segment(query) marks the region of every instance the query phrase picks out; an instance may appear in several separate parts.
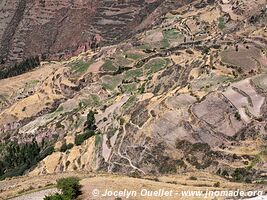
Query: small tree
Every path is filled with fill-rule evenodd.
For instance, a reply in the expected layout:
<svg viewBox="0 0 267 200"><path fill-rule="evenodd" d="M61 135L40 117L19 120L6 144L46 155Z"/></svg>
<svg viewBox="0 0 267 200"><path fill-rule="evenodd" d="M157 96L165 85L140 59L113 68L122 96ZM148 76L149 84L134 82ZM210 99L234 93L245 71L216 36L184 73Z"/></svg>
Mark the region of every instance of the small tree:
<svg viewBox="0 0 267 200"><path fill-rule="evenodd" d="M76 135L75 139L75 143L76 145L80 145L86 140L95 135L95 132L92 130L86 130L86 132L82 134L78 135Z"/></svg>
<svg viewBox="0 0 267 200"><path fill-rule="evenodd" d="M241 116L240 116L239 112L236 112L235 114L235 118L240 121L241 120Z"/></svg>
<svg viewBox="0 0 267 200"><path fill-rule="evenodd" d="M216 182L216 184L215 182L213 186L216 187L220 187L220 182Z"/></svg>
<svg viewBox="0 0 267 200"><path fill-rule="evenodd" d="M95 113L95 112L91 110L90 110L88 114L87 114L86 129L90 130L94 130L95 128L95 115L94 117Z"/></svg>
<svg viewBox="0 0 267 200"><path fill-rule="evenodd" d="M65 152L69 149L71 149L74 145L71 143L67 144L65 143L61 146L60 151L61 152Z"/></svg>
<svg viewBox="0 0 267 200"><path fill-rule="evenodd" d="M72 200L76 198L81 192L80 193L80 188L79 179L76 177L71 177L67 178L63 178L58 180L57 183L57 187L60 191L61 189L61 194L58 193L50 196L47 196L43 199L46 200Z"/></svg>
<svg viewBox="0 0 267 200"><path fill-rule="evenodd" d="M61 190L63 196L70 197L70 199L74 199L75 198L80 194L80 190L79 179L76 177L70 177L68 178L63 178L58 180L57 183L57 188Z"/></svg>

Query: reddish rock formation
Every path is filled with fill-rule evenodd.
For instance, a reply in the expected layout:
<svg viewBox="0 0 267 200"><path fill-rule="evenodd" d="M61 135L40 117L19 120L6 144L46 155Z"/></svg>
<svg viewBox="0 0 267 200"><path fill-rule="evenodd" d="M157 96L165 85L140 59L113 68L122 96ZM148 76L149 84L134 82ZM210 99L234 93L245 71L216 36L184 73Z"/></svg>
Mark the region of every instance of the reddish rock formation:
<svg viewBox="0 0 267 200"><path fill-rule="evenodd" d="M99 0L61 0L57 1L51 0L14 0L12 4L5 0L0 3L0 61L7 64L19 61L22 59L31 55L42 55L51 59L55 59L66 58L74 54L77 54L90 48L94 40L98 43L107 44L113 43L129 36L141 22L161 4L163 0L148 1L144 0L135 1L133 0L121 1Z"/></svg>

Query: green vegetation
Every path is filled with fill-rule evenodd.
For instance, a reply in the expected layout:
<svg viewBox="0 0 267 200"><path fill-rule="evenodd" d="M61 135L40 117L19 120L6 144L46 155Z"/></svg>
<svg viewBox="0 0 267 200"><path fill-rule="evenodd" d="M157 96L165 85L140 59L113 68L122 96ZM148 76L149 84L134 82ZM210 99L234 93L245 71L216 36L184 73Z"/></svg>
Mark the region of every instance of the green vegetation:
<svg viewBox="0 0 267 200"><path fill-rule="evenodd" d="M120 75L116 75L118 76L107 76L103 77L103 82L102 86L107 90L113 91L122 81L122 76Z"/></svg>
<svg viewBox="0 0 267 200"><path fill-rule="evenodd" d="M147 50L152 48L150 44L146 43L143 44L139 46L138 45L138 49L143 50ZM151 53L151 52L150 51L150 53Z"/></svg>
<svg viewBox="0 0 267 200"><path fill-rule="evenodd" d="M63 107L64 106L59 106L56 110L55 112L62 112L64 110Z"/></svg>
<svg viewBox="0 0 267 200"><path fill-rule="evenodd" d="M36 85L41 81L37 80L32 80L28 82L25 84L29 87L31 87Z"/></svg>
<svg viewBox="0 0 267 200"><path fill-rule="evenodd" d="M197 180L197 177L193 176L191 176L190 175L189 180Z"/></svg>
<svg viewBox="0 0 267 200"><path fill-rule="evenodd" d="M253 168L259 163L263 161L265 156L267 155L267 149L263 149L260 153L256 154L254 158L253 158L251 162L251 163L245 168L249 170Z"/></svg>
<svg viewBox="0 0 267 200"><path fill-rule="evenodd" d="M265 156L267 156L267 146L263 146L262 149L263 147L261 154Z"/></svg>
<svg viewBox="0 0 267 200"><path fill-rule="evenodd" d="M100 143L102 139L101 135L98 134L97 136L96 134L95 143L96 148Z"/></svg>
<svg viewBox="0 0 267 200"><path fill-rule="evenodd" d="M170 47L170 43L169 43L168 39L165 38L161 41L160 46L160 47L165 49L169 47Z"/></svg>
<svg viewBox="0 0 267 200"><path fill-rule="evenodd" d="M116 69L115 73L112 74L116 75L121 74L125 71L129 69L126 67L119 66L117 70Z"/></svg>
<svg viewBox="0 0 267 200"><path fill-rule="evenodd" d="M35 68L40 65L39 55L34 57L30 57L17 64L16 64L13 66L6 68L2 70L0 70L0 79L3 79L16 76L22 74L31 70Z"/></svg>
<svg viewBox="0 0 267 200"><path fill-rule="evenodd" d="M87 105L85 101L84 100L80 100L79 105L80 110L81 109L86 107Z"/></svg>
<svg viewBox="0 0 267 200"><path fill-rule="evenodd" d="M31 143L19 144L15 142L5 142L0 145L0 180L9 177L18 176L22 175L25 171L35 165L41 160L47 156L54 152L54 148L50 146L46 147L45 147L43 143L40 147L37 142L33 139Z"/></svg>
<svg viewBox="0 0 267 200"><path fill-rule="evenodd" d="M163 32L164 38L168 39L166 40L176 39L182 36L182 34L178 31L175 29L171 29L169 30L164 30Z"/></svg>
<svg viewBox="0 0 267 200"><path fill-rule="evenodd" d="M76 198L81 194L80 189L79 179L75 177L71 177L67 178L63 178L58 180L57 183L57 187L61 192L61 194L58 193L54 195L48 196L45 197L44 200L72 200Z"/></svg>
<svg viewBox="0 0 267 200"><path fill-rule="evenodd" d="M159 71L166 66L167 62L165 59L160 58L156 58L149 61L149 62L145 64L144 68L147 70L148 70L148 74L152 74L157 72Z"/></svg>
<svg viewBox="0 0 267 200"><path fill-rule="evenodd" d="M159 172L162 174L173 174L177 173L176 163L168 160L167 158L163 158L166 160L164 160L164 164L160 165L159 168Z"/></svg>
<svg viewBox="0 0 267 200"><path fill-rule="evenodd" d="M128 60L127 55L124 54L120 52L121 53L116 53L114 56L115 58L113 62L115 63L113 64L117 67L120 66L127 66L134 62L134 61L133 59L129 59Z"/></svg>
<svg viewBox="0 0 267 200"><path fill-rule="evenodd" d="M87 122L86 120L84 132L83 134L76 135L75 140L75 145L80 145L86 140L95 135L96 135L95 132L96 127L95 124L95 119L94 115L96 114L95 112L91 110L87 115Z"/></svg>
<svg viewBox="0 0 267 200"><path fill-rule="evenodd" d="M122 85L122 89L124 93L130 93L134 92L137 88L137 84L135 83L130 83L128 84Z"/></svg>
<svg viewBox="0 0 267 200"><path fill-rule="evenodd" d="M216 187L220 187L220 182L216 182L216 184L215 182L213 186Z"/></svg>
<svg viewBox="0 0 267 200"><path fill-rule="evenodd" d="M89 67L89 66L95 61L91 60L89 62L81 60L78 60L71 64L71 66L74 71L74 72L78 73L82 73L86 72Z"/></svg>
<svg viewBox="0 0 267 200"><path fill-rule="evenodd" d="M220 16L218 25L219 29L223 30L225 27L225 21L223 17L221 17Z"/></svg>
<svg viewBox="0 0 267 200"><path fill-rule="evenodd" d="M138 68L139 69L135 69L131 70L125 72L125 78L127 79L132 78L139 77L143 76L143 70Z"/></svg>
<svg viewBox="0 0 267 200"><path fill-rule="evenodd" d="M142 54L134 53L128 53L127 52L126 57L133 60L139 60L144 57L143 56Z"/></svg>
<svg viewBox="0 0 267 200"><path fill-rule="evenodd" d="M202 49L202 54L208 54L210 50L208 47L204 47L203 51Z"/></svg>
<svg viewBox="0 0 267 200"><path fill-rule="evenodd" d="M254 167L257 163L261 162L261 155L259 154L257 155L253 158L253 159L251 163L251 167Z"/></svg>
<svg viewBox="0 0 267 200"><path fill-rule="evenodd" d="M87 119L86 123L85 127L86 126L85 130L94 130L96 129L95 124L95 116L93 115L97 114L93 111L91 109L87 115Z"/></svg>
<svg viewBox="0 0 267 200"><path fill-rule="evenodd" d="M88 99L84 99L80 100L79 105L79 107L80 109L85 108L89 106L91 106L92 107L101 105L101 100L99 96L97 95L91 95Z"/></svg>
<svg viewBox="0 0 267 200"><path fill-rule="evenodd" d="M39 159L39 161L43 159L47 156L50 155L55 151L53 146L49 146L45 148L40 152L39 157L38 161Z"/></svg>
<svg viewBox="0 0 267 200"><path fill-rule="evenodd" d="M222 170L224 171L220 174L224 177L228 177L229 175L229 174L226 170Z"/></svg>
<svg viewBox="0 0 267 200"><path fill-rule="evenodd" d="M137 97L135 96L131 96L128 100L123 106L124 109L128 109L130 107L137 101Z"/></svg>
<svg viewBox="0 0 267 200"><path fill-rule="evenodd" d="M100 104L100 97L96 95L91 95L91 97L90 104L94 106L99 106Z"/></svg>
<svg viewBox="0 0 267 200"><path fill-rule="evenodd" d="M70 149L75 145L71 143L67 144L65 143L63 144L62 145L60 149L60 152L65 152Z"/></svg>
<svg viewBox="0 0 267 200"><path fill-rule="evenodd" d="M109 83L103 83L102 85L104 89L109 90L113 90L117 87L116 86L108 84Z"/></svg>
<svg viewBox="0 0 267 200"><path fill-rule="evenodd" d="M250 183L251 181L251 176L249 170L248 170L245 168L236 168L232 175L234 181L241 182L245 182Z"/></svg>
<svg viewBox="0 0 267 200"><path fill-rule="evenodd" d="M143 83L139 89L140 94L143 94L145 91L145 87L146 83Z"/></svg>
<svg viewBox="0 0 267 200"><path fill-rule="evenodd" d="M234 79L232 77L224 75L217 75L214 73L213 73L209 76L201 77L192 81L191 83L191 87L192 91L196 91L203 90L208 92L209 91L210 91L216 86L220 84L225 83L226 84L234 81Z"/></svg>
<svg viewBox="0 0 267 200"><path fill-rule="evenodd" d="M107 59L103 65L102 64L102 69L105 71L116 71L117 69L118 68L114 66L112 61L108 59L108 61Z"/></svg>
<svg viewBox="0 0 267 200"><path fill-rule="evenodd" d="M80 145L86 140L95 135L95 132L90 130L91 131L86 131L85 133L78 135L76 135L75 140L75 145L79 146Z"/></svg>
<svg viewBox="0 0 267 200"><path fill-rule="evenodd" d="M235 114L235 118L240 121L241 120L241 116L240 116L239 112L236 112Z"/></svg>

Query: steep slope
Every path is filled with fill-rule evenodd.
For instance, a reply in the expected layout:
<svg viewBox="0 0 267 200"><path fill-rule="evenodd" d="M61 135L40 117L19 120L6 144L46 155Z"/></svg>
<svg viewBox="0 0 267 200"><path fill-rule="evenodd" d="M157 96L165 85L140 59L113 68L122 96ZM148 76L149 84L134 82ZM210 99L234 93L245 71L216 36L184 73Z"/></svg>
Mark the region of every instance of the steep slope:
<svg viewBox="0 0 267 200"><path fill-rule="evenodd" d="M15 0L11 5L5 0L0 3L0 17L1 21L0 38L0 61L7 66L12 63L20 61L30 56L38 55L44 59L57 59L68 58L72 55L76 55L98 45L114 44L130 36L140 28L136 28L146 20L150 23L167 10L162 8L162 3L167 5L164 0L140 0L114 1L106 0L96 1L92 0L86 1L81 1L77 0L73 1L63 0L59 1L43 0L33 0L29 1L23 0ZM177 5L169 3L168 5L176 6L180 6L187 3L187 1L182 1ZM148 19L153 11L154 14L152 18ZM159 10L154 13L155 9ZM147 26L142 27L147 29Z"/></svg>
<svg viewBox="0 0 267 200"><path fill-rule="evenodd" d="M227 2L197 1L167 13L153 27L117 44L104 47L95 52L89 51L66 61L43 63L41 67L27 74L0 81L1 101L0 126L2 142L12 140L18 143L30 143L34 138L41 147L40 154L50 146L54 146L54 152L39 162L29 170L28 174L34 176L55 173L78 171L94 172L98 171L113 172L139 177L150 175L174 174L182 172L192 172L204 171L211 174L216 174L227 180L251 183L265 183L267 168L266 141L267 137L266 120L266 75L267 63L266 52L267 48L266 33L266 10L265 1L245 1L236 6L236 2Z"/></svg>

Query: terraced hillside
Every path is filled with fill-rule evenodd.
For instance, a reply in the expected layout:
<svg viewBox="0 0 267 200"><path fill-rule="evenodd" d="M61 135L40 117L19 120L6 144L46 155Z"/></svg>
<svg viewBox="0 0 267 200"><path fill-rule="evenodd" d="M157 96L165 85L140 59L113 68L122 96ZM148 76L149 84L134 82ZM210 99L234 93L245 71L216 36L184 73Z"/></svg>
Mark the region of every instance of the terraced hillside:
<svg viewBox="0 0 267 200"><path fill-rule="evenodd" d="M16 0L11 4L5 0L0 2L0 24L0 58L1 64L5 64L5 66L11 65L28 57L37 55L44 59L55 59L70 58L70 56L78 54L91 48L95 48L100 45L115 43L129 37L135 32L152 25L150 24L165 11L166 13L166 8L161 4L172 6L180 6L188 2L182 0L179 4L170 2L167 5L164 0L159 0L117 1L104 0L98 1L91 0L87 1L66 1L68 0L54 1L49 0L37 1ZM141 25L144 20L145 24Z"/></svg>
<svg viewBox="0 0 267 200"><path fill-rule="evenodd" d="M40 67L28 73L8 79L0 80L0 124L2 149L8 148L10 140L20 144L33 142L39 145L35 163L29 163L25 173L32 177L63 172L98 172L117 173L141 178L147 176L178 175L184 173L197 173L201 171L212 176L219 176L223 182L234 181L249 187L266 190L267 156L266 142L267 136L266 106L267 58L266 5L264 0L246 1L196 1L168 12L148 30L142 31L119 43L102 47L94 51L88 51L65 61L57 62L43 62ZM3 178L23 167L18 164L1 173ZM100 15L112 14L103 7ZM116 21L120 21L120 16L129 15L124 13L116 16ZM165 2L162 8L167 9L169 3ZM123 11L123 6L116 5ZM8 155L3 154L0 160ZM8 188L3 190L8 193Z"/></svg>

